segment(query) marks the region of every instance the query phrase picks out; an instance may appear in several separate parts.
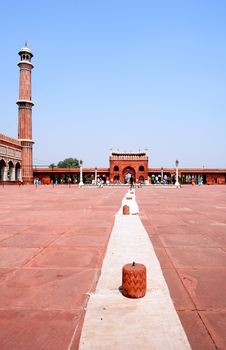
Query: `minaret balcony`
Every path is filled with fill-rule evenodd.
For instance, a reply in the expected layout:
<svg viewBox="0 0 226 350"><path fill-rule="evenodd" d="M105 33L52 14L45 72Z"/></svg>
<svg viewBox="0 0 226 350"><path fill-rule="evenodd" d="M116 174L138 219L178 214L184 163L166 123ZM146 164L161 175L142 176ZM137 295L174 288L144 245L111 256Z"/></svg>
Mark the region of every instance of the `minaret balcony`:
<svg viewBox="0 0 226 350"><path fill-rule="evenodd" d="M27 60L23 60L19 61L17 65L21 68L19 69L25 69L30 70L34 68L33 64Z"/></svg>
<svg viewBox="0 0 226 350"><path fill-rule="evenodd" d="M34 105L33 101L29 100L21 100L23 99L19 100L15 103L17 104L19 108L29 108L29 109L33 107Z"/></svg>

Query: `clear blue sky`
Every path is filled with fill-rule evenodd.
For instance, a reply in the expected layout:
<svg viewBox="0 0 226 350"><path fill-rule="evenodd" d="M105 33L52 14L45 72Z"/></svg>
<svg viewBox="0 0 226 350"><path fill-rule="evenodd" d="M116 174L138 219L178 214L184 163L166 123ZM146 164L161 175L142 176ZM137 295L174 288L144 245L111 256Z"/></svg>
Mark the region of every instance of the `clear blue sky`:
<svg viewBox="0 0 226 350"><path fill-rule="evenodd" d="M178 157L181 167L226 167L226 0L154 0L107 0L15 1L0 1L0 34L1 42L0 69L0 93L1 97L0 132L17 138L17 107L19 70L17 64L19 57L17 53L26 40L34 55L33 62L35 67L32 73L34 106L33 112L34 164L48 164L71 156L84 160L84 166L108 166L109 148L131 151L149 148L149 166L173 166Z"/></svg>

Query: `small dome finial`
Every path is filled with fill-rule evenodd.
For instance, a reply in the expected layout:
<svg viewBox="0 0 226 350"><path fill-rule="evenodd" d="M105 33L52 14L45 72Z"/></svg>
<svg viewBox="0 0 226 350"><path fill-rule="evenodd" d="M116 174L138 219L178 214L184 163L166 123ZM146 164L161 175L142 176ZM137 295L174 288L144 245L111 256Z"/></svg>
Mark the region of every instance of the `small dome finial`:
<svg viewBox="0 0 226 350"><path fill-rule="evenodd" d="M27 47L27 40L25 40L25 47Z"/></svg>

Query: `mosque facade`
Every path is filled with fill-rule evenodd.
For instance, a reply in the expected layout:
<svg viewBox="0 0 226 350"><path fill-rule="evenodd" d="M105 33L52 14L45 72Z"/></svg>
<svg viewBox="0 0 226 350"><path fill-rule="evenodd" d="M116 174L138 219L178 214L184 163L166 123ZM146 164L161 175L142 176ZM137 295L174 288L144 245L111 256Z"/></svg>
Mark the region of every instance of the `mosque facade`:
<svg viewBox="0 0 226 350"><path fill-rule="evenodd" d="M38 167L33 164L33 159L32 155L34 142L32 138L32 109L34 105L31 92L32 88L31 79L31 73L33 68L32 59L33 55L31 51L26 44L19 52L20 59L18 64L19 70L19 97L17 102L18 108L18 139L0 133L0 184L33 184L35 180L39 180L39 182L44 184L59 183L78 183L80 180L80 168L60 168ZM113 184L124 184L131 175L136 183L152 184L155 183L173 183L175 179L176 168L149 168L149 159L147 150L136 152L123 152L111 150L109 157L109 168L82 168L83 182L87 183L91 183L100 177L104 183ZM215 184L226 184L226 168L209 169L204 168L179 168L179 172L180 182L187 184L192 183Z"/></svg>

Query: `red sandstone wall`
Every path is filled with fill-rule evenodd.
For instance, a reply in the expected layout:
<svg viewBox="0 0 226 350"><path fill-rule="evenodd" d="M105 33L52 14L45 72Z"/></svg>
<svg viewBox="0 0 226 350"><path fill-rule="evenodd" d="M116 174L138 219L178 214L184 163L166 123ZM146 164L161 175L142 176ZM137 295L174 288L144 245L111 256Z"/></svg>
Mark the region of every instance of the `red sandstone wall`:
<svg viewBox="0 0 226 350"><path fill-rule="evenodd" d="M206 183L209 185L218 184L225 184L226 182L226 175L216 174L210 174L212 175L207 175L206 179Z"/></svg>
<svg viewBox="0 0 226 350"><path fill-rule="evenodd" d="M22 139L27 139L31 140L32 138L32 110L30 109L20 109L19 112L19 138Z"/></svg>

